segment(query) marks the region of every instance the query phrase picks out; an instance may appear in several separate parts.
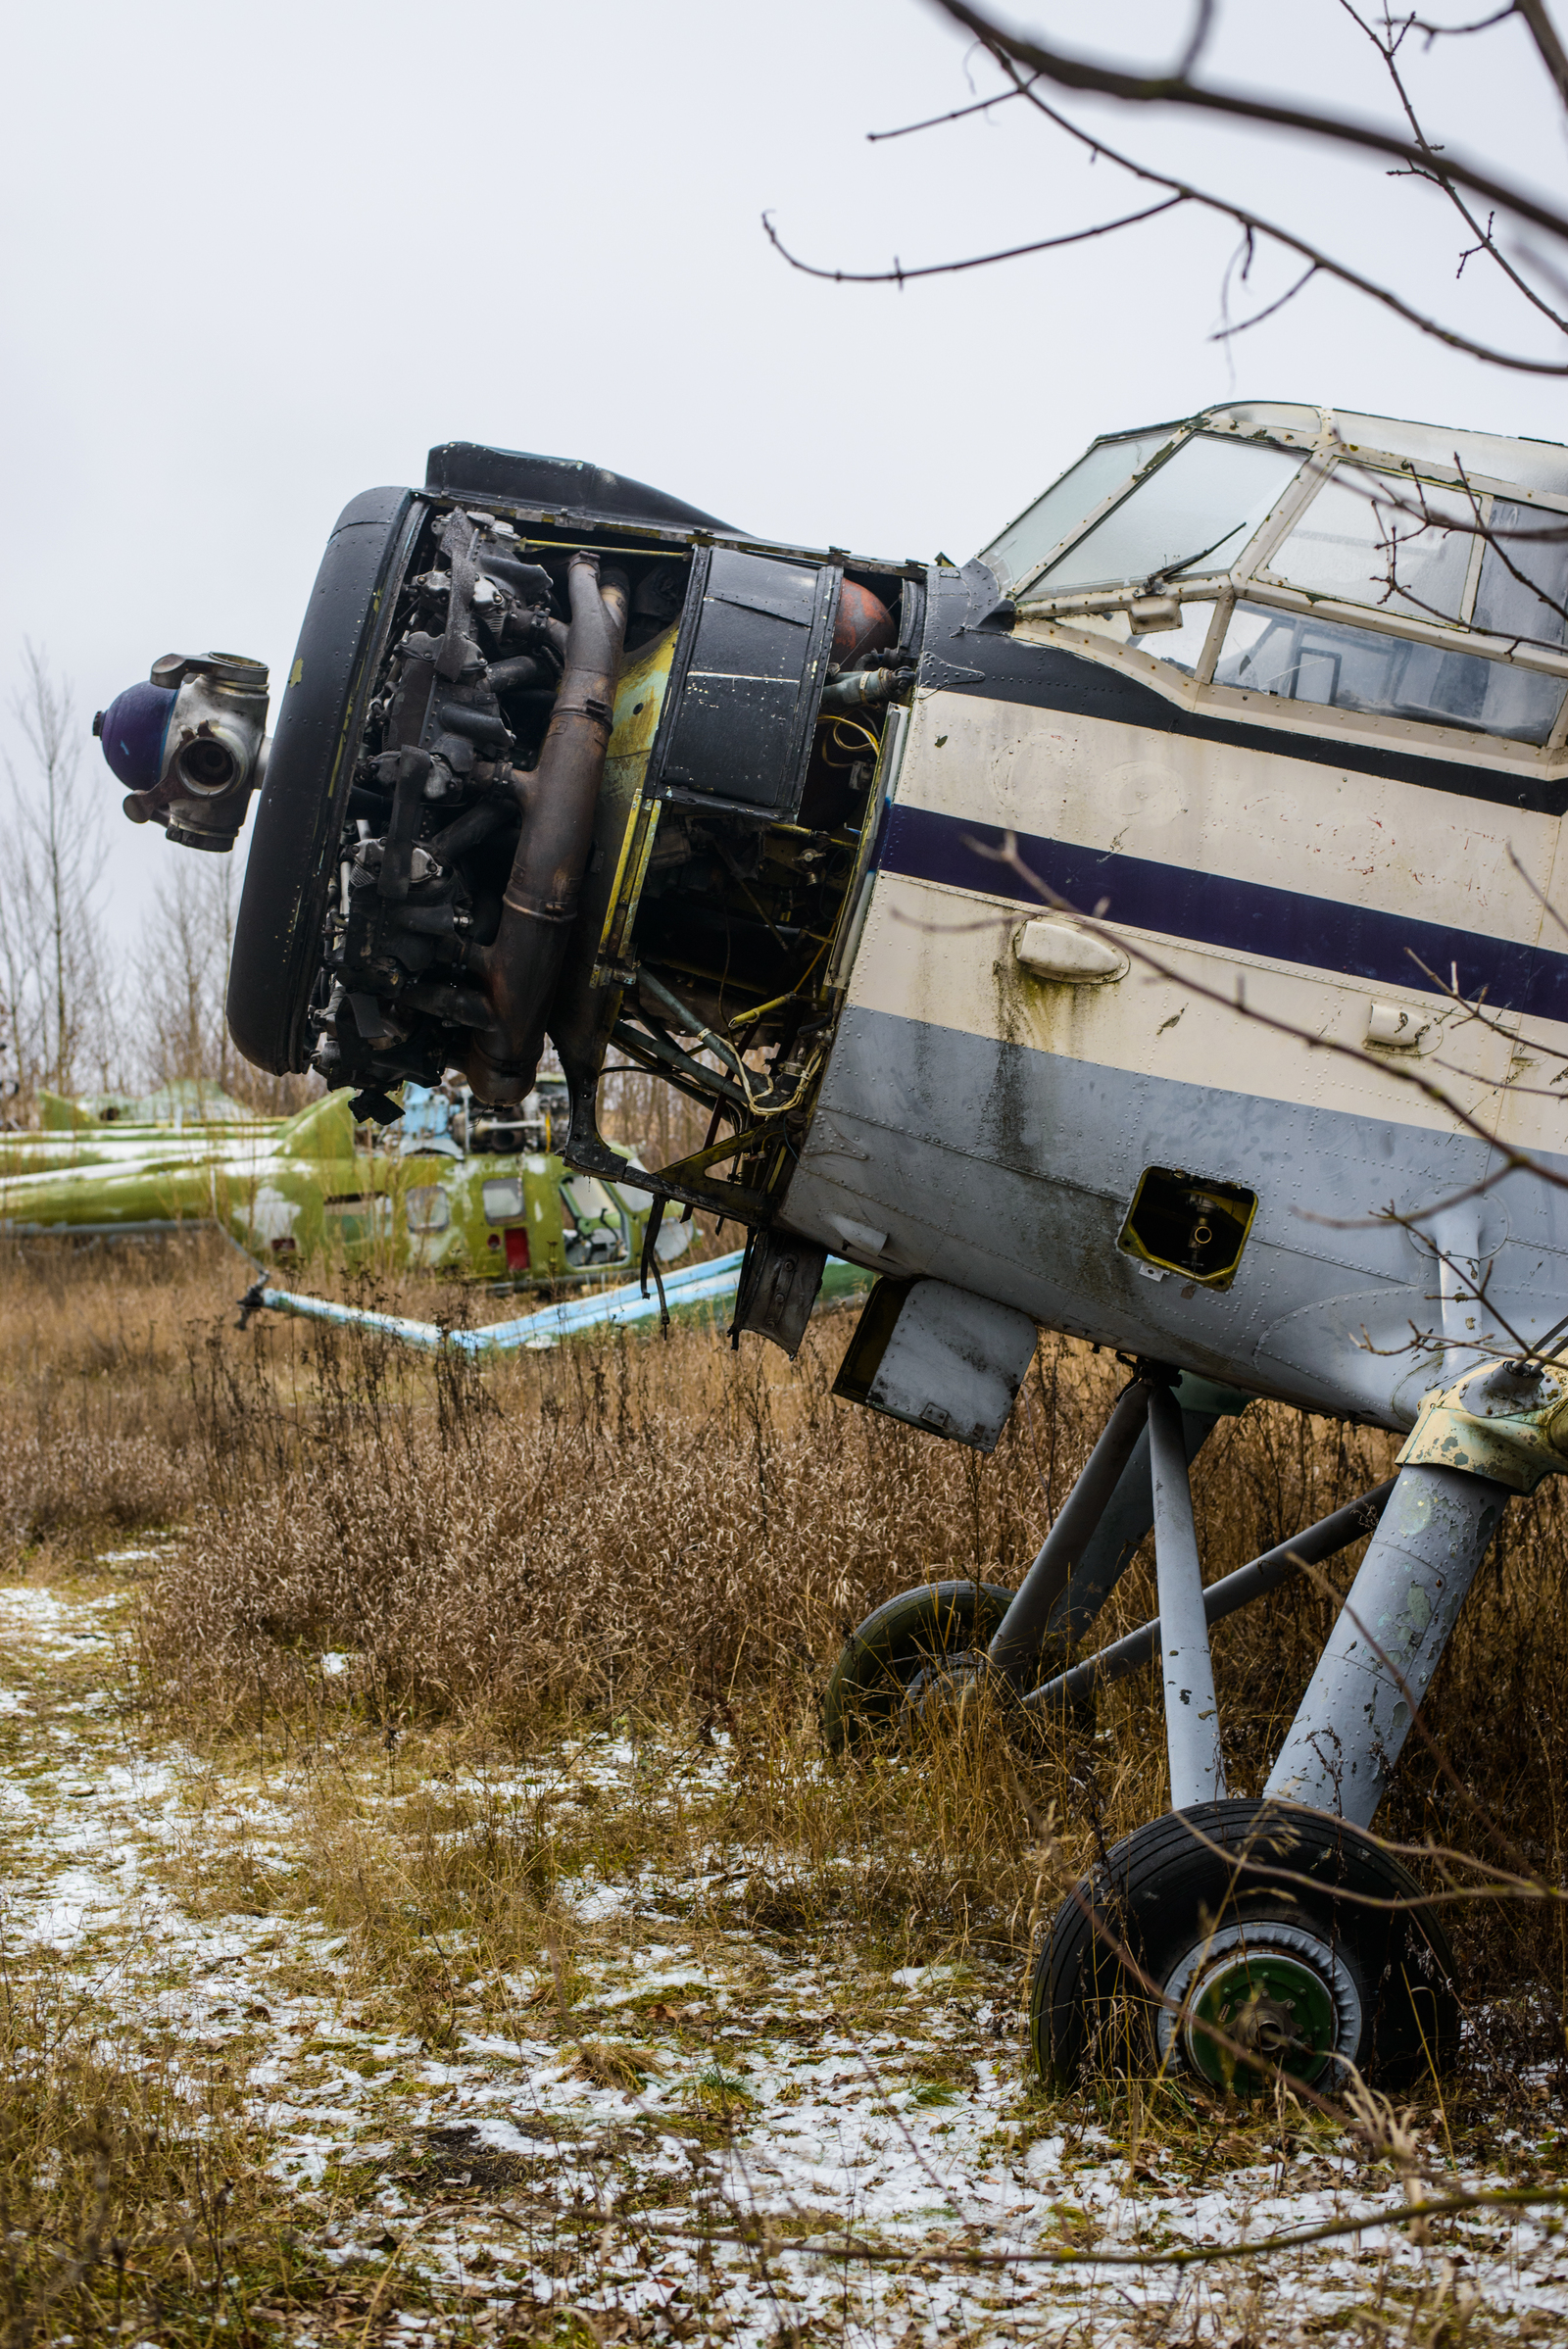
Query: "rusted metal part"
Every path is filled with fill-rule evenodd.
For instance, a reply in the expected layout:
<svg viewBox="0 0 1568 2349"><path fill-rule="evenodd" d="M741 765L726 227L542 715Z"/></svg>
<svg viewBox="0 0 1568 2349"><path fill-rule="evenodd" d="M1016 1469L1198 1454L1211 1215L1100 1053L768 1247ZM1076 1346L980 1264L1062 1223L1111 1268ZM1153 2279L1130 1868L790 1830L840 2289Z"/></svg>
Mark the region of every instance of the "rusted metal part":
<svg viewBox="0 0 1568 2349"><path fill-rule="evenodd" d="M844 579L841 588L832 640L832 660L842 669L871 654L889 649L897 640L898 626L889 609L872 591L850 579Z"/></svg>
<svg viewBox="0 0 1568 2349"><path fill-rule="evenodd" d="M448 517L439 540L450 562L451 577L446 629L433 663L437 676L455 681L478 655L467 629L473 588L479 574L474 556L477 528L461 510L455 510Z"/></svg>
<svg viewBox="0 0 1568 2349"><path fill-rule="evenodd" d="M901 672L892 666L850 671L830 680L823 690L821 708L824 712L845 711L884 703L889 700L902 681Z"/></svg>
<svg viewBox="0 0 1568 2349"><path fill-rule="evenodd" d="M613 970L624 960L624 950L653 853L663 803L658 799L646 799L639 795L624 832L612 901L605 924L591 981L596 987L613 983Z"/></svg>
<svg viewBox="0 0 1568 2349"><path fill-rule="evenodd" d="M1547 1474L1568 1472L1568 1363L1539 1359L1493 1361L1471 1371L1448 1392L1435 1391L1426 1396L1416 1423L1397 1458L1400 1466L1447 1467L1496 1481L1515 1493L1530 1494Z"/></svg>
<svg viewBox="0 0 1568 2349"><path fill-rule="evenodd" d="M696 1060L661 1032L634 1026L626 1018L618 1019L612 1030L612 1040L652 1073L664 1074L685 1093L708 1105L717 1102L745 1115L751 1108L739 1088Z"/></svg>

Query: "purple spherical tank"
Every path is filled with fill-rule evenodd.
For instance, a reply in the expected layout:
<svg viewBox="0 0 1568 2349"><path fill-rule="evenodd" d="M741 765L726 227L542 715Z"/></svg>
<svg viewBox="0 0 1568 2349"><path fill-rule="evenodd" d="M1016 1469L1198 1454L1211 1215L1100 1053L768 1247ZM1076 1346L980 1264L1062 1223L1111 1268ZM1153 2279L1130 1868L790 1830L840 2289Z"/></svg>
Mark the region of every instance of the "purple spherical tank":
<svg viewBox="0 0 1568 2349"><path fill-rule="evenodd" d="M101 739L104 756L117 779L129 790L146 791L158 782L163 766L167 733L176 695L174 690L142 681L122 691L94 720L94 732Z"/></svg>

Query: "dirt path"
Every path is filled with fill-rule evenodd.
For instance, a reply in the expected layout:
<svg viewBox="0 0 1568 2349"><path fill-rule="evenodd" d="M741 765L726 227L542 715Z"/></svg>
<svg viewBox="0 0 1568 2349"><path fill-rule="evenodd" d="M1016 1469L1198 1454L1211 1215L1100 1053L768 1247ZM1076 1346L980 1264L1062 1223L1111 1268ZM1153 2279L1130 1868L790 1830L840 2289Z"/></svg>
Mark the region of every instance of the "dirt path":
<svg viewBox="0 0 1568 2349"><path fill-rule="evenodd" d="M13 1983L45 1969L105 2017L127 2060L222 2069L243 2094L254 2158L292 2198L319 2285L313 2304L255 2312L296 2337L358 2336L912 2344L943 2339L1285 2341L1351 2331L1416 2341L1568 2337L1568 2263L1551 2217L1501 2216L1435 2227L1425 2246L1388 2227L1273 2258L1190 2269L1108 2265L1108 2255L1238 2240L1398 2203L1398 2181L1333 2130L1305 2127L1260 2161L1258 2132L1214 2121L1197 2160L1150 2135L1134 2146L1024 2084L1015 2029L1016 1982L997 1970L903 1968L854 1943L723 1925L727 1855L615 1875L587 1863L554 1887L562 1937L539 1967L506 1979L471 1971L474 1949L411 1913L409 1944L428 1985L430 2023L417 2034L390 2020L342 1919L327 1916L300 1871L303 1844L320 1844L326 1780L364 1850L391 1848L430 1790L374 1740L215 1764L172 1738L149 1736L119 1703L117 1650L146 1552L107 1557L96 1579L51 1589L14 1583L0 1590L0 1792L6 1962ZM690 1804L727 1767L723 1750L657 1748L607 1737L572 1743L529 1770L447 1771L443 1798L515 1816L554 1806ZM971 2264L1049 2250L1102 2255L1090 2266ZM1475 2169L1454 2174L1472 2187L1507 2181Z"/></svg>

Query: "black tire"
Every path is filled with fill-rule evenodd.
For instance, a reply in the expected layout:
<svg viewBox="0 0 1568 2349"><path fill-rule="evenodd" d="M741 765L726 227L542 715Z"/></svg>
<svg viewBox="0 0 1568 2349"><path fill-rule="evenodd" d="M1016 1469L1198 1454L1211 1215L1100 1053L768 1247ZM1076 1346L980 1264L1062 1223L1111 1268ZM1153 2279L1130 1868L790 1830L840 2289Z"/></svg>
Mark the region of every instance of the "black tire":
<svg viewBox="0 0 1568 2349"><path fill-rule="evenodd" d="M837 1659L822 1697L822 1729L830 1751L849 1751L887 1728L903 1710L906 1688L920 1674L949 1656L988 1645L1014 1594L1001 1587L955 1579L898 1594L868 1615L851 1636Z"/></svg>
<svg viewBox="0 0 1568 2349"><path fill-rule="evenodd" d="M1452 2066L1460 2033L1451 1950L1441 1923L1411 1873L1361 1831L1319 1812L1283 1804L1238 1799L1171 1814L1134 1831L1059 1908L1031 1977L1030 2038L1041 2077L1066 2087L1087 2070L1120 2061L1131 2031L1147 2060L1246 2093L1279 2072L1328 2092L1345 2077L1345 2061L1388 2086L1407 2086ZM1314 2040L1310 1985L1298 2004L1268 1984L1274 1967L1285 1980L1297 1968L1323 1979L1326 2006ZM1200 2029L1204 2012L1233 2037L1262 2031L1258 2068L1251 2072ZM1361 1905L1366 1900L1410 1903L1395 1909ZM1118 1942L1147 1980L1124 1966Z"/></svg>
<svg viewBox="0 0 1568 2349"><path fill-rule="evenodd" d="M321 953L321 934L350 781L401 578L425 508L408 488L381 488L362 494L339 516L319 566L278 715L255 821L232 950L227 1000L228 1026L239 1051L255 1065L276 1073L304 1069L315 1044L305 1019Z"/></svg>

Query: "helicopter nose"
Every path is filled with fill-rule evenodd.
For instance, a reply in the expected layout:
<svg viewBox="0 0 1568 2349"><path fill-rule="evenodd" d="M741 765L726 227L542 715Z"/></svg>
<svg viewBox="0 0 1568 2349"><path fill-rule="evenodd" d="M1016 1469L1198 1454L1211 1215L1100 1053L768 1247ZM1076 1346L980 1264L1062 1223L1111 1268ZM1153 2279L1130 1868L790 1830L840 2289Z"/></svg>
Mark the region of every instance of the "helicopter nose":
<svg viewBox="0 0 1568 2349"><path fill-rule="evenodd" d="M126 789L140 791L152 788L161 777L170 719L176 697L174 690L142 681L121 692L93 720L93 735L101 741L104 757L116 778Z"/></svg>

